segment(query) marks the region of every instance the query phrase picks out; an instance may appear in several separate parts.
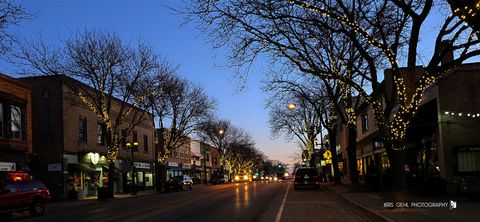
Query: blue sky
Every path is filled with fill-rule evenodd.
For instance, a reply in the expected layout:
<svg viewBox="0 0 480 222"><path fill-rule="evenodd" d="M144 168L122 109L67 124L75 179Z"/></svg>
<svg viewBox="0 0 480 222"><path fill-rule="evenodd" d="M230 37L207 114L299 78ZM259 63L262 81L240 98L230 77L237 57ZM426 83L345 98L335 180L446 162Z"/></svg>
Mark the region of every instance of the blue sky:
<svg viewBox="0 0 480 222"><path fill-rule="evenodd" d="M246 83L246 88L239 91L240 82L233 77L236 70L225 68L225 52L213 49L207 42L204 36L200 36L198 30L192 25L181 27L182 17L171 12L163 5L174 6L180 1L172 0L157 1L151 0L23 0L24 6L37 15L34 19L22 23L18 26L10 28L14 33L27 39L36 39L41 32L47 43L60 44L73 32L90 28L117 32L125 40L134 40L141 38L153 44L160 54L173 64L179 66L178 73L187 79L205 88L207 94L215 98L218 103L217 116L231 120L234 124L246 130L253 136L258 148L268 155L270 159L276 159L286 162L292 163L291 154L297 150L296 146L281 138L272 141L267 122L268 118L268 110L264 109L264 97L260 89L264 69L260 68L263 64L257 64L257 68L252 71ZM15 75L14 68L3 61L0 66L0 72L9 75Z"/></svg>
<svg viewBox="0 0 480 222"><path fill-rule="evenodd" d="M193 25L180 26L183 20L181 16L174 14L164 6L175 7L179 5L180 0L164 0L160 1L150 0L23 0L24 6L38 16L10 29L26 39L36 39L41 32L47 42L53 44L61 44L71 33L91 28L116 32L125 40L134 40L141 38L153 44L160 54L173 64L179 66L178 73L193 82L204 87L208 95L214 97L218 103L217 115L221 117L231 120L234 124L247 130L255 139L257 147L272 159L277 159L285 162L292 163L291 155L298 150L296 146L281 137L276 140L272 140L267 122L268 118L268 110L264 109L264 101L265 97L260 90L262 79L265 75L267 65L259 62L251 72L243 90L239 91L240 82L234 78L235 70L226 68L225 51L214 49ZM438 29L442 25L436 23L438 19L438 10L434 10L434 14L428 18L423 30L422 42L419 46L419 51L423 56L422 60L427 62L433 50L431 46ZM0 66L0 72L10 75L15 75L13 67L1 61Z"/></svg>

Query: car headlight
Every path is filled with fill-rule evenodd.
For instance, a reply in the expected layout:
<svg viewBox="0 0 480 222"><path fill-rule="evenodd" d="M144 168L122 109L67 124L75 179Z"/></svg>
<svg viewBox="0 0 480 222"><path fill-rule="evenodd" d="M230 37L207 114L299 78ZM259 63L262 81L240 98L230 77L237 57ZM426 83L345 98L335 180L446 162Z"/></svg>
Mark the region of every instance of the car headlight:
<svg viewBox="0 0 480 222"><path fill-rule="evenodd" d="M240 178L237 174L235 177L235 180L240 180Z"/></svg>
<svg viewBox="0 0 480 222"><path fill-rule="evenodd" d="M244 175L243 178L244 180L248 180L248 175Z"/></svg>

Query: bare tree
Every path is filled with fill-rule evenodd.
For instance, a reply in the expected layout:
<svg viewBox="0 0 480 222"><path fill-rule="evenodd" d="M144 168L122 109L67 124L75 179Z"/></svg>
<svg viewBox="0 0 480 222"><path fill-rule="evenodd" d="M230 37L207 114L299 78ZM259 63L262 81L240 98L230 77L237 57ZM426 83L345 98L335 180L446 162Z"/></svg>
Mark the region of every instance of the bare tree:
<svg viewBox="0 0 480 222"><path fill-rule="evenodd" d="M137 125L146 121L149 122L150 117L143 105L147 96L155 91L152 84L146 85L153 82L154 77L165 70L165 65L160 62L158 56L151 47L140 40L136 46L126 44L115 34L105 32L87 31L76 33L72 38L66 41L64 46L55 48L46 46L43 41L22 45L16 55L18 62L24 66L23 73L34 75L64 75L76 80L70 82L68 77L65 83L72 91L90 110L94 112L102 123L109 167L108 194L113 197L113 178L116 160L118 156L120 141L119 134L120 126L127 124L127 134Z"/></svg>
<svg viewBox="0 0 480 222"><path fill-rule="evenodd" d="M246 144L251 141L248 135L241 129L233 125L229 120L219 119L211 117L201 123L198 128L198 136L204 141L208 142L212 144L219 149L220 156L222 165L222 170L226 170L225 168L227 163L225 157L231 144Z"/></svg>
<svg viewBox="0 0 480 222"><path fill-rule="evenodd" d="M10 0L0 0L0 53L3 54L7 52L11 49L13 43L17 41L16 37L7 29L13 25L17 25L24 20L30 19L34 16L24 8L18 1Z"/></svg>
<svg viewBox="0 0 480 222"><path fill-rule="evenodd" d="M160 191L165 183L166 177L166 169L165 164L170 153L177 148L188 142L187 137L195 132L203 120L210 116L215 107L215 101L207 96L202 88L198 87L183 79L172 72L166 75L162 74L159 78L163 81L157 81L155 85L155 90L157 93L148 95L148 101L151 106L152 116L152 122L158 129L156 133L155 143L156 149L155 155L156 159L156 172L158 176L156 178L156 189Z"/></svg>
<svg viewBox="0 0 480 222"><path fill-rule="evenodd" d="M188 7L187 12L193 20L199 24L212 39L217 47L231 47L231 64L246 68L262 54L270 55L274 63L290 65L305 73L329 79L337 79L355 90L362 99L374 108L377 125L391 164L393 194L394 200L401 201L407 200L405 174L403 166L405 152L404 139L409 124L420 104L420 100L425 89L432 84L441 76L451 71L464 60L480 55L478 35L453 16L446 17L432 46L435 50L431 58L421 70L417 67L420 56L417 48L426 17L432 12L433 0L405 1L401 0L387 1L325 0L307 1L193 1ZM348 39L368 65L361 74L369 83L367 87L343 74L333 73L318 65L325 55L324 47L320 45L324 39L338 38ZM384 68L390 68L390 73L384 78L393 87L384 87L378 72ZM460 56L440 66L440 62L453 50ZM400 69L399 61L403 61L402 52L406 54L406 68Z"/></svg>

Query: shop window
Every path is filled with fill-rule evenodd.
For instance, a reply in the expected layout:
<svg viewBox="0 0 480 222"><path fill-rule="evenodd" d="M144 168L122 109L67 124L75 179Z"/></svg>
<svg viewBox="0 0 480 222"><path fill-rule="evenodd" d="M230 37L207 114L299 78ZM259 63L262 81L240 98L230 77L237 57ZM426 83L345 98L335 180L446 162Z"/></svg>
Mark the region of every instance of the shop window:
<svg viewBox="0 0 480 222"><path fill-rule="evenodd" d="M81 143L87 143L87 120L85 116L80 116L79 119L79 140L77 140Z"/></svg>
<svg viewBox="0 0 480 222"><path fill-rule="evenodd" d="M143 151L146 153L148 153L148 137L147 135L143 135Z"/></svg>
<svg viewBox="0 0 480 222"><path fill-rule="evenodd" d="M457 151L457 168L459 173L467 173L480 172L480 148L464 148Z"/></svg>
<svg viewBox="0 0 480 222"><path fill-rule="evenodd" d="M23 109L20 107L11 105L11 126L12 138L14 139L18 139L23 140L23 130L24 132L23 125Z"/></svg>

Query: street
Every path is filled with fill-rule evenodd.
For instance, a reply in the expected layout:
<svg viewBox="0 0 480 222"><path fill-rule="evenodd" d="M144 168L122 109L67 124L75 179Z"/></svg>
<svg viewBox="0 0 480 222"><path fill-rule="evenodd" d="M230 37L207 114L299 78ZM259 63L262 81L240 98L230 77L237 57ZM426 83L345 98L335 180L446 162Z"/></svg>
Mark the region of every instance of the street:
<svg viewBox="0 0 480 222"><path fill-rule="evenodd" d="M21 218L14 219L14 221L105 221L217 221L337 221L377 221L373 218L369 218L368 213L356 208L325 189L306 189L294 190L290 182L281 181L275 182L260 182L256 182L206 186L202 185L194 186L193 190L189 191L149 195L103 202L91 200L91 204L76 208L68 209L56 203L47 206L47 213L43 216L33 218L24 213Z"/></svg>

